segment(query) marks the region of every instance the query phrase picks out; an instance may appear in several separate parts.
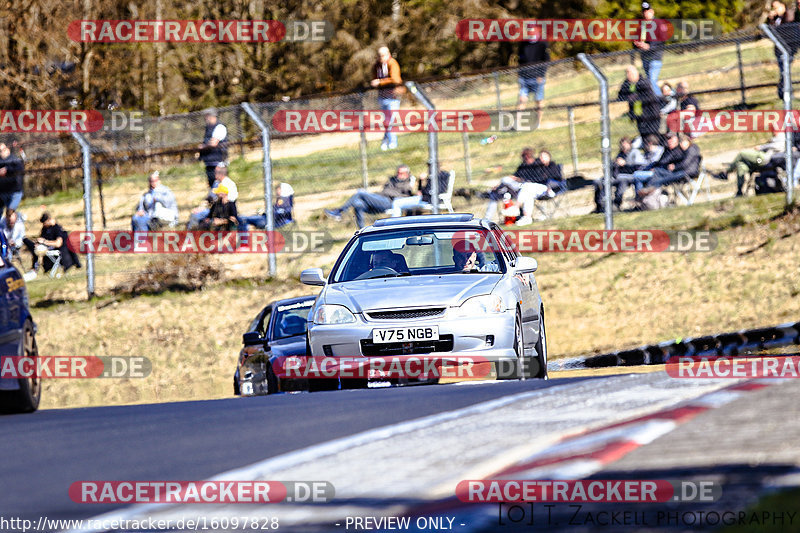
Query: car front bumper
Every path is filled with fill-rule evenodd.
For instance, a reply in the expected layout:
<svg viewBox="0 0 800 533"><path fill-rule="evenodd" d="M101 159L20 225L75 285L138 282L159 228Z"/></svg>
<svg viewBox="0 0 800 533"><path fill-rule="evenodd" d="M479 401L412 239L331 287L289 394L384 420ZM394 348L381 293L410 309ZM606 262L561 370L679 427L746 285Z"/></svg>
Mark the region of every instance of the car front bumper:
<svg viewBox="0 0 800 533"><path fill-rule="evenodd" d="M443 316L430 318L403 320L366 320L362 314L355 314L356 322L347 324L335 324L331 325L311 324L308 332L312 356L355 357L385 356L378 351L387 350L393 355L413 354L418 355L446 356L450 355L482 357L491 361L516 359L514 348L514 334L516 314L513 310L507 310L501 313L471 317L454 317L449 308ZM413 327L424 327L437 325L440 341L430 346L423 346L416 343L393 343L388 347L383 344L372 343L372 332L378 328Z"/></svg>

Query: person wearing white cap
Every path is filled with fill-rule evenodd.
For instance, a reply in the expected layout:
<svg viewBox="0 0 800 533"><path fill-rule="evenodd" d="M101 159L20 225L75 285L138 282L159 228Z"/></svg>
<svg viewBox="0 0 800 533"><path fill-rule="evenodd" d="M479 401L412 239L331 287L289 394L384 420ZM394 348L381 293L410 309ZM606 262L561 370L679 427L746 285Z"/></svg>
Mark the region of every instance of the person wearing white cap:
<svg viewBox="0 0 800 533"><path fill-rule="evenodd" d="M290 184L286 183L280 183L276 186L274 195L275 201L273 208L274 226L276 229L293 222L292 214L294 190ZM266 218L266 214L262 213L251 215L244 215L239 217L239 231L247 231L250 224L258 229L265 229L267 224Z"/></svg>

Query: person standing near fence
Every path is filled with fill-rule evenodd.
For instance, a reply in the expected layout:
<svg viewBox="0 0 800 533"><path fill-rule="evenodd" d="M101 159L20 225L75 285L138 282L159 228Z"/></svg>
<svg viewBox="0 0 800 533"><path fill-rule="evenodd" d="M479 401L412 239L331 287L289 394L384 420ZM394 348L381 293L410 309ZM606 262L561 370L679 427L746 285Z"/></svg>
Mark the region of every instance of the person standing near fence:
<svg viewBox="0 0 800 533"><path fill-rule="evenodd" d="M654 95L660 92L658 81L663 62L662 63L664 44L662 41L645 39L644 32L641 39L633 42L633 46L639 49L643 68L652 88ZM643 2L641 6L642 8L642 16L644 20L652 21L655 17L655 13L653 8L649 2Z"/></svg>
<svg viewBox="0 0 800 533"><path fill-rule="evenodd" d="M623 83L618 94L617 101L627 101L629 106L628 116L636 122L641 139L645 139L649 135L656 135L660 140L661 136L659 132L661 117L661 99L656 96L648 80L643 79L635 66L629 65L626 69L626 79Z"/></svg>
<svg viewBox="0 0 800 533"><path fill-rule="evenodd" d="M204 111L205 123L206 123L203 141L199 146L199 150L197 157L205 163L206 172L209 188L213 188L215 179L215 169L219 163L226 161L228 155L227 144L228 146L227 137L228 133L225 125L219 123L218 114L217 109L211 108Z"/></svg>
<svg viewBox="0 0 800 533"><path fill-rule="evenodd" d="M794 59L794 55L797 49L797 39L794 34L798 32L795 24L798 13L797 7L792 12L787 12L786 6L781 1L775 0L771 4L771 9L768 13L767 19L767 23L774 28L777 34L787 43L790 56L789 59L790 64ZM775 46L774 51L779 70L779 78L777 88L778 98L783 99L784 86L783 88L784 68L781 51Z"/></svg>
<svg viewBox="0 0 800 533"><path fill-rule="evenodd" d="M399 110L402 87L402 79L399 63L392 57L388 48L384 46L378 49L378 60L373 69L374 78L370 82L372 87L378 88L378 98L380 109L384 111L392 111ZM387 127L381 146L384 151L397 148L397 134Z"/></svg>
<svg viewBox="0 0 800 533"><path fill-rule="evenodd" d="M24 168L24 163L22 159L12 153L8 145L4 143L0 143L0 210L5 209L17 210L23 196Z"/></svg>
<svg viewBox="0 0 800 533"><path fill-rule="evenodd" d="M547 64L551 60L547 42L537 38L532 40L520 43L519 50L519 82L520 86L517 109L522 110L526 108L528 101L528 97L532 92L535 102L535 110L539 116L541 112L542 102L544 98L545 80Z"/></svg>

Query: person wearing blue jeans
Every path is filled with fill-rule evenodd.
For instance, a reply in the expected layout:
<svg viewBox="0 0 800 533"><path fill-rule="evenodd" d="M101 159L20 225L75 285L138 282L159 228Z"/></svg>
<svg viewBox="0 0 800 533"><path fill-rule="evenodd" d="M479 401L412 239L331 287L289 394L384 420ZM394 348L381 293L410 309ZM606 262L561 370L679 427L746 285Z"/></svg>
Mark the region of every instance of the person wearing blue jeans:
<svg viewBox="0 0 800 533"><path fill-rule="evenodd" d="M275 196L276 200L273 209L274 225L275 229L279 228L293 222L292 211L294 189L287 183L279 183L275 189ZM248 231L248 226L251 225L262 230L267 227L266 214L257 214L253 215L243 215L239 216L238 231Z"/></svg>
<svg viewBox="0 0 800 533"><path fill-rule="evenodd" d="M397 170L397 175L390 177L380 193L371 193L364 189L360 189L353 195L339 208L325 210L325 215L341 222L343 213L352 207L358 228L364 227L363 213L374 214L382 213L392 208L395 199L411 197L413 193L410 171L408 165L400 165Z"/></svg>
<svg viewBox="0 0 800 533"><path fill-rule="evenodd" d="M663 41L657 40L660 36L661 30L656 30L656 39L644 39L644 34L642 40L633 41L633 45L640 50L640 56L645 74L652 86L654 94L660 94L660 88L658 84L659 75L662 68L662 61L664 45ZM642 19L649 21L653 21L655 17L654 8L646 1L642 3Z"/></svg>
<svg viewBox="0 0 800 533"><path fill-rule="evenodd" d="M141 197L136 211L131 220L133 231L147 231L155 229L161 225L174 226L178 220L178 208L174 195L170 189L160 183L159 171L154 171L148 178L149 188Z"/></svg>
<svg viewBox="0 0 800 533"><path fill-rule="evenodd" d="M402 89L402 81L399 63L392 57L388 48L384 46L378 49L378 59L373 69L374 77L370 82L371 86L378 89L378 103L382 111L394 111L399 110L400 102L399 93ZM387 127L381 146L383 151L397 148L397 134ZM386 121L390 118L387 112Z"/></svg>

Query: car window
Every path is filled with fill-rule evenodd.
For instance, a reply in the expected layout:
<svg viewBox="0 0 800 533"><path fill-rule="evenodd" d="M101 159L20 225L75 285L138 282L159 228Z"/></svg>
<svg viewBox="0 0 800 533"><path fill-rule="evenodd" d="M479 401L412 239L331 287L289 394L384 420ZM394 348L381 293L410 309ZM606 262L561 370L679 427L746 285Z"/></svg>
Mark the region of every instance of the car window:
<svg viewBox="0 0 800 533"><path fill-rule="evenodd" d="M253 329L258 332L261 337L265 337L269 326L269 321L271 316L272 310L272 306L267 306L261 316L256 319L257 323Z"/></svg>
<svg viewBox="0 0 800 533"><path fill-rule="evenodd" d="M422 229L385 231L360 235L354 239L335 268L332 278L334 283L374 278L425 275L434 275L483 272L488 273L505 273L505 263L501 253L495 253L498 249L495 236L483 229L455 229Z"/></svg>
<svg viewBox="0 0 800 533"><path fill-rule="evenodd" d="M307 326L307 318L311 308L314 304L314 300L306 300L289 304L278 305L276 309L275 323L272 340L305 334Z"/></svg>

